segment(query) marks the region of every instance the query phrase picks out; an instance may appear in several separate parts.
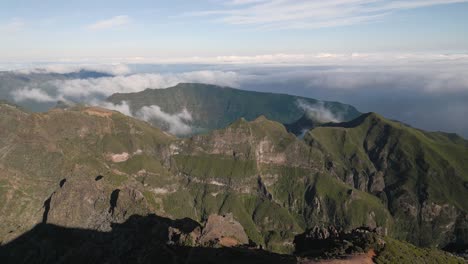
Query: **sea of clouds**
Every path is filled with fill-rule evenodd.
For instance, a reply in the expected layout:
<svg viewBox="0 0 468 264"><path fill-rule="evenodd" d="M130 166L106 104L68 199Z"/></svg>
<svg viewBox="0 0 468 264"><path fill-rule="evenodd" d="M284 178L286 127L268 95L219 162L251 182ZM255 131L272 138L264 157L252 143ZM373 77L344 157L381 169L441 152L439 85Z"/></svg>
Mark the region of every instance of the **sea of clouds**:
<svg viewBox="0 0 468 264"><path fill-rule="evenodd" d="M205 83L266 92L279 92L352 104L363 112L373 111L378 112L389 118L396 119L424 129L456 132L468 137L468 123L465 119L468 114L468 55L463 54L447 55L418 55L380 56L353 54L346 56L321 54L313 57L281 55L282 63L268 63L275 60L275 56L239 57L222 57L223 63L219 63L220 57L202 64L171 65L169 70L161 71L154 64L133 64L57 65L51 64L41 67L16 70L17 74L68 73L83 70L103 72L113 76L98 78L49 80L45 83L31 83L22 87L15 87L10 93L11 98L17 103L30 101L46 103L52 103L57 101L84 102L118 110L124 113L146 120L157 119L168 123L172 132L182 134L190 132L191 113L184 112L185 106L180 106L180 113L174 114L165 113L159 106L154 106L131 113L126 105L110 105L104 99L115 93L139 92L148 88L159 89L170 87L179 83L190 82ZM341 118L328 116L329 121L337 121ZM321 106L314 106L316 111Z"/></svg>

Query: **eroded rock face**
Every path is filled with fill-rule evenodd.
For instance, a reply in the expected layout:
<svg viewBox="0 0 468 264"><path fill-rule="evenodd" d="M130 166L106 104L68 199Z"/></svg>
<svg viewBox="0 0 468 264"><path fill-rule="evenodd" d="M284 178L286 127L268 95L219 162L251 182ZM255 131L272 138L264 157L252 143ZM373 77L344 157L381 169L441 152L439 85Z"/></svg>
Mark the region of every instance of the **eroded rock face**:
<svg viewBox="0 0 468 264"><path fill-rule="evenodd" d="M169 244L174 244L184 246L193 246L197 245L199 239L201 234L201 228L197 227L192 231L188 233L184 232L185 231L178 228L173 227L169 227L168 232L169 230L168 240L169 238Z"/></svg>
<svg viewBox="0 0 468 264"><path fill-rule="evenodd" d="M130 155L126 152L122 152L124 153L116 154L108 154L108 159L115 163L119 163L127 161L130 157Z"/></svg>
<svg viewBox="0 0 468 264"><path fill-rule="evenodd" d="M296 248L296 254L303 256L333 258L345 255L346 254L356 254L368 252L370 250L379 250L383 248L385 244L385 242L379 235L376 230L367 228L357 228L348 232L340 231L334 226L322 227L316 226L302 234L296 236L294 241Z"/></svg>
<svg viewBox="0 0 468 264"><path fill-rule="evenodd" d="M311 239L322 240L332 238L336 238L339 236L340 232L336 227L332 226L324 227L316 226L311 229L304 233L304 234L307 239Z"/></svg>
<svg viewBox="0 0 468 264"><path fill-rule="evenodd" d="M141 192L129 186L121 189L111 189L90 177L70 178L61 188L54 191L45 204L43 215L43 223L53 224L66 227L81 228L89 228L102 231L111 231L111 223L123 223L131 214L139 214L144 215L150 213L145 206L144 198Z"/></svg>
<svg viewBox="0 0 468 264"><path fill-rule="evenodd" d="M210 215L206 223L200 238L200 244L206 246L216 246L231 247L248 244L249 240L247 235L244 230L241 224L234 219L232 214L229 213L223 216L217 215Z"/></svg>
<svg viewBox="0 0 468 264"><path fill-rule="evenodd" d="M240 119L225 129L221 130L217 130L208 135L199 135L178 143L171 146L173 153L190 154L195 154L222 155L240 160L254 160L258 164L266 164L282 166L286 166L311 167L311 161L303 154L308 152L306 145L297 139L293 134L289 134L283 125L269 120L262 116L251 122L248 122L244 119Z"/></svg>

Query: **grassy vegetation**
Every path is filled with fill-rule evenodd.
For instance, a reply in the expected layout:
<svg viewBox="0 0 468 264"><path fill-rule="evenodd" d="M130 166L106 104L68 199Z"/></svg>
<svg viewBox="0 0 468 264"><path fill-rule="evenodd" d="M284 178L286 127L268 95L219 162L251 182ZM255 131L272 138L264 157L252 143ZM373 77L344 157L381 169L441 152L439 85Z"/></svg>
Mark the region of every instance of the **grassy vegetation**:
<svg viewBox="0 0 468 264"><path fill-rule="evenodd" d="M135 188L138 193L142 193L146 201L137 205L139 212L160 212L173 218L190 218L202 222L211 214L233 213L235 219L240 222L251 240L276 252L292 252L291 242L295 235L310 227L334 225L347 229L372 224L392 230L390 235L419 243L442 244L451 233L442 229L456 220L451 216L468 211L466 186L468 166L466 141L451 135L423 132L372 114L352 122L315 128L305 137L308 145L289 134L281 124L260 117L253 121L239 120L228 128L191 139L179 140L145 123L114 113L109 116L94 116L77 109L47 114L33 114L18 118L0 118L0 124L17 123L12 131L1 131L0 147L9 146L1 165L8 169L0 172L1 179L15 179L18 172L24 182L0 182L0 202L6 201L6 193L14 184L23 186L11 194L14 203L8 211L2 211L2 219L11 226L17 216L31 212L41 212L44 200L57 189L59 180L78 176L87 184L99 174L105 178L95 183L106 193L100 201L104 207L108 206L108 193L119 187ZM412 205L418 214L422 202L445 204L448 212L425 223L419 216L412 217L402 205ZM369 192L370 177L379 171L384 177L386 188L381 200ZM108 154L119 154L127 151L130 157L126 162L116 163L108 160ZM405 244L389 243L388 256L395 250L414 250ZM179 146L179 154L168 157L170 142ZM344 183L351 173L353 180L364 182L353 187ZM32 194L41 194L37 201L29 201ZM22 118L28 118L23 124L18 122ZM418 251L422 255L430 252Z"/></svg>
<svg viewBox="0 0 468 264"><path fill-rule="evenodd" d="M301 209L304 204L306 185L305 179L312 173L308 170L303 168L280 166L281 167L273 166L263 166L268 168L262 168L262 173L269 175L277 175L278 179L271 189L271 193L276 201L282 201L282 206L288 209L293 212L300 213Z"/></svg>
<svg viewBox="0 0 468 264"><path fill-rule="evenodd" d="M128 179L128 176L120 174L111 173L107 175L106 174L105 181L107 182L113 186L118 187L118 186L122 186Z"/></svg>
<svg viewBox="0 0 468 264"><path fill-rule="evenodd" d="M228 193L224 198L221 206L219 209L219 214L232 213L235 218L244 228L244 229L251 240L260 245L265 245L264 239L260 232L258 225L254 221L251 214L248 210L246 204L250 203L253 197L246 195L240 195L232 193Z"/></svg>
<svg viewBox="0 0 468 264"><path fill-rule="evenodd" d="M160 204L157 202L156 201L156 200L153 193L151 191L145 190L144 192L143 190L143 195L148 203L149 203L153 210L154 211L158 212L161 208Z"/></svg>
<svg viewBox="0 0 468 264"><path fill-rule="evenodd" d="M391 216L383 203L376 197L367 193L351 188L342 182L327 176L318 176L315 187L318 196L327 202L332 204L329 205L334 209L335 218L340 220L341 224L350 228L354 228L368 225L370 214L374 214L373 218L378 226L390 228L391 226Z"/></svg>
<svg viewBox="0 0 468 264"><path fill-rule="evenodd" d="M333 163L332 169L343 181L351 173L358 177L361 185L355 187L365 188L368 192L367 186L362 184L370 180L369 175L374 175L380 171L384 177L386 189L385 196L391 198L388 206L394 217L397 224L394 235L422 245L436 245L443 242L443 227L455 220L450 218L450 214L438 217L430 223L417 224L417 219L401 209L401 204L408 204L417 208L422 206L423 201L427 206L433 203L440 205L449 204L462 211L468 212L466 181L468 166L468 149L465 141L455 136L441 133L429 133L415 129L401 123L388 120L376 114L371 113L349 122L336 125L327 125L313 129L306 135L306 141L312 146L322 149ZM357 209L362 206L352 205ZM436 236L429 236L432 232Z"/></svg>
<svg viewBox="0 0 468 264"><path fill-rule="evenodd" d="M406 242L400 241L390 238L385 238L386 245L382 251L378 252L377 257L374 258L375 263L380 264L408 263L421 264L436 264L440 263L449 264L461 264L467 262L461 258L456 257L446 252L433 248L419 248L412 245Z"/></svg>
<svg viewBox="0 0 468 264"><path fill-rule="evenodd" d="M202 179L211 179L215 178L229 180L241 180L241 179L254 176L256 172L256 163L252 160L237 160L230 157L226 157L222 155L211 155L205 154L207 155L188 156L190 155L175 155L174 158L177 163L178 168L185 174Z"/></svg>
<svg viewBox="0 0 468 264"><path fill-rule="evenodd" d="M156 173L161 171L164 170L159 160L145 154L140 154L132 157L126 161L121 163L116 164L121 170L129 174L134 174L142 170L144 170L150 172L154 172Z"/></svg>
<svg viewBox="0 0 468 264"><path fill-rule="evenodd" d="M188 217L196 220L200 220L200 215L197 211L194 203L194 199L192 195L186 190L182 190L177 192L171 193L163 196L163 210L175 219L178 219Z"/></svg>

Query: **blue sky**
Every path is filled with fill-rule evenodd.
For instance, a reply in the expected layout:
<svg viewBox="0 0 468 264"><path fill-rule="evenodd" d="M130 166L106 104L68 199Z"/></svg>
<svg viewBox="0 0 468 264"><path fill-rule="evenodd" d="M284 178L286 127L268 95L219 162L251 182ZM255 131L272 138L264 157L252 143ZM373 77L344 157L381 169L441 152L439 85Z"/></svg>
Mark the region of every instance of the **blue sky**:
<svg viewBox="0 0 468 264"><path fill-rule="evenodd" d="M468 43L468 0L419 0L405 1L383 0L331 0L327 1L303 0L269 0L131 1L64 1L4 0L0 5L0 60L27 60L77 58L90 57L94 58L216 56L236 55L247 56L282 53L286 54L333 53L436 52L467 52Z"/></svg>

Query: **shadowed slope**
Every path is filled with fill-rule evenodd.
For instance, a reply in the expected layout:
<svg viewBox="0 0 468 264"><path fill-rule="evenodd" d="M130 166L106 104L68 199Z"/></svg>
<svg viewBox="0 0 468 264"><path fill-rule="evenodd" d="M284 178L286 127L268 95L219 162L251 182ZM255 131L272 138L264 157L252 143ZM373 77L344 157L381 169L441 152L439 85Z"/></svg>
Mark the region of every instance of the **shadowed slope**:
<svg viewBox="0 0 468 264"><path fill-rule="evenodd" d="M3 263L137 263L229 263L296 263L295 257L276 254L258 250L243 248L207 248L179 246L171 243L169 231L175 228L180 230L184 233L188 233L194 230L199 224L190 219L174 220L153 215L143 216L133 215L124 224L113 224L111 232L102 232L91 230L62 227L50 224L39 224L10 243L0 246L0 258Z"/></svg>
<svg viewBox="0 0 468 264"><path fill-rule="evenodd" d="M417 248L408 244L391 239L381 237L371 230L360 228L347 233L324 229L314 229L300 235L296 236L296 255L281 255L246 246L232 248L222 247L212 248L186 244L183 237L200 229L200 225L189 218L174 220L151 214L146 216L132 215L123 224L112 224L112 230L108 232L74 228L68 228L51 224L38 224L32 229L10 242L0 246L0 258L2 263L23 264L35 263L39 264L60 263L133 263L141 264L150 263L196 264L239 263L246 264L299 263L303 264L312 263L363 263L358 261L371 261L373 256L376 263L464 263L464 260L438 250Z"/></svg>

